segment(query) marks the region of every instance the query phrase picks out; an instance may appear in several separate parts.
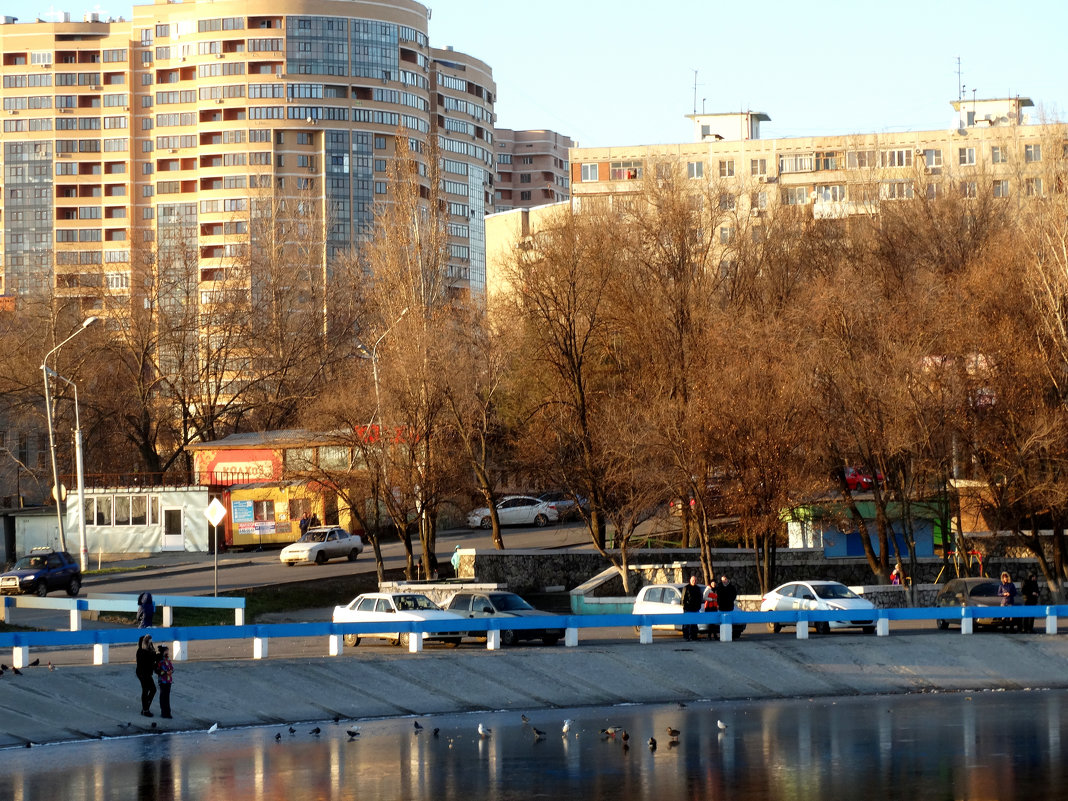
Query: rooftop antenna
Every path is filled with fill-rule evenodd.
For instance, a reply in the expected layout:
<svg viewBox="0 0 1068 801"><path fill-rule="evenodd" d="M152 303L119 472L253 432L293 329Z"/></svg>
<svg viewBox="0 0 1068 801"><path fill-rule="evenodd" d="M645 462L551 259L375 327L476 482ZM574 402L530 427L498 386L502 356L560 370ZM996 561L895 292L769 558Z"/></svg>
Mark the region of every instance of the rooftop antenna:
<svg viewBox="0 0 1068 801"><path fill-rule="evenodd" d="M693 108L693 112L696 116L697 110L697 86L698 70L694 69L694 91Z"/></svg>
<svg viewBox="0 0 1068 801"><path fill-rule="evenodd" d="M958 90L958 102L964 99L964 84L962 83L961 60L959 56L956 58L957 64Z"/></svg>

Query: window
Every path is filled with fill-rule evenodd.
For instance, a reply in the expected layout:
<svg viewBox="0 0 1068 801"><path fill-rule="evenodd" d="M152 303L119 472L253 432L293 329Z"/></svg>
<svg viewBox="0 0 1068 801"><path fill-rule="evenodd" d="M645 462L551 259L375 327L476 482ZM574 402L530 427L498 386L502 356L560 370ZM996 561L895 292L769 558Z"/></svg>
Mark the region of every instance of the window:
<svg viewBox="0 0 1068 801"><path fill-rule="evenodd" d="M929 169L941 168L943 166L942 153L941 149L925 149L923 154L925 166Z"/></svg>
<svg viewBox="0 0 1068 801"><path fill-rule="evenodd" d="M254 522L267 522L275 520L275 504L274 500L266 500L260 501L253 501Z"/></svg>
<svg viewBox="0 0 1068 801"><path fill-rule="evenodd" d="M642 176L642 162L637 160L625 161L611 162L610 167L610 180L616 181L625 180L640 180Z"/></svg>
<svg viewBox="0 0 1068 801"><path fill-rule="evenodd" d="M882 199L886 200L905 199L911 199L914 195L914 188L911 182L905 181L885 181L880 186L880 192Z"/></svg>
<svg viewBox="0 0 1068 801"><path fill-rule="evenodd" d="M735 165L733 159L719 160L719 178L725 178L734 177L735 173Z"/></svg>
<svg viewBox="0 0 1068 801"><path fill-rule="evenodd" d="M973 198L977 197L977 182L973 181L964 181L959 184L960 192L961 196L967 198Z"/></svg>
<svg viewBox="0 0 1068 801"><path fill-rule="evenodd" d="M1026 178L1024 186L1025 194L1030 197L1041 197L1043 193L1042 180L1041 178Z"/></svg>
<svg viewBox="0 0 1068 801"><path fill-rule="evenodd" d="M698 179L703 178L703 162L697 161L699 162L688 162L687 169L688 178L693 179Z"/></svg>
<svg viewBox="0 0 1068 801"><path fill-rule="evenodd" d="M520 174L520 183L528 184L532 183L532 175L528 173Z"/></svg>
<svg viewBox="0 0 1068 801"><path fill-rule="evenodd" d="M734 210L736 201L735 197L730 194L721 194L719 200L719 209L726 211Z"/></svg>
<svg viewBox="0 0 1068 801"><path fill-rule="evenodd" d="M836 152L831 151L829 152L817 152L815 155L815 170L838 170L841 162L840 154Z"/></svg>
<svg viewBox="0 0 1068 801"><path fill-rule="evenodd" d="M841 202L845 200L845 185L823 185L816 187L816 202Z"/></svg>
<svg viewBox="0 0 1068 801"><path fill-rule="evenodd" d="M884 168L903 167L907 167L912 165L912 159L913 151L910 149L894 149L880 152L880 166Z"/></svg>
<svg viewBox="0 0 1068 801"><path fill-rule="evenodd" d="M991 163L998 164L1008 163L1008 156L1006 148L999 146L991 146Z"/></svg>
<svg viewBox="0 0 1068 801"><path fill-rule="evenodd" d="M993 181L993 196L999 198L1004 198L1009 197L1009 181L1006 179L1001 179Z"/></svg>
<svg viewBox="0 0 1068 801"><path fill-rule="evenodd" d="M1024 146L1024 159L1026 163L1040 162L1042 159L1041 148L1041 144L1029 144Z"/></svg>
<svg viewBox="0 0 1068 801"><path fill-rule="evenodd" d="M961 147L959 150L959 159L958 161L959 165L964 166L974 165L976 163L975 150L973 147Z"/></svg>
<svg viewBox="0 0 1068 801"><path fill-rule="evenodd" d="M580 167L580 180L583 182L596 182L598 179L599 165L596 163L591 163L589 164L582 164Z"/></svg>
<svg viewBox="0 0 1068 801"><path fill-rule="evenodd" d="M521 191L520 194L520 199L523 200L528 201L532 199L530 191Z"/></svg>
<svg viewBox="0 0 1068 801"><path fill-rule="evenodd" d="M807 202L808 194L807 189L803 186L785 187L782 192L782 202L786 205L805 205Z"/></svg>
<svg viewBox="0 0 1068 801"><path fill-rule="evenodd" d="M767 172L767 160L762 158L760 159L751 159L751 176L766 176Z"/></svg>
<svg viewBox="0 0 1068 801"><path fill-rule="evenodd" d="M728 244L731 240L733 236L733 228L730 226L721 226L719 230L719 239L721 244Z"/></svg>
<svg viewBox="0 0 1068 801"><path fill-rule="evenodd" d="M752 193L750 201L752 209L762 210L767 208L767 201L768 195L767 191L760 191Z"/></svg>
<svg viewBox="0 0 1068 801"><path fill-rule="evenodd" d="M851 151L847 153L846 163L847 169L869 169L876 166L875 151L868 151Z"/></svg>

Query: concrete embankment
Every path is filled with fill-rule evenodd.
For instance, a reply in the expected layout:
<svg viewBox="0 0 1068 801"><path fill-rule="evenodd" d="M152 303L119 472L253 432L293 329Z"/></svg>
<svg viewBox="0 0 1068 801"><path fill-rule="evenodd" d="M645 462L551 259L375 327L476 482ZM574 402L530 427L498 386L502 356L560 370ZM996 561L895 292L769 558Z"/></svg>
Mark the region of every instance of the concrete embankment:
<svg viewBox="0 0 1068 801"><path fill-rule="evenodd" d="M685 643L675 637L658 637L652 645L624 644L516 648L499 650L429 648L417 655L381 649L346 649L344 657L179 662L172 697L174 719L146 718L139 715L139 687L131 664L24 668L20 677L7 672L0 679L0 748L122 735L256 725L278 725L298 721L418 715L486 709L535 709L642 702L661 702L942 691L1068 687L1068 636L932 633L885 636L835 635L800 641L784 636L775 640Z"/></svg>

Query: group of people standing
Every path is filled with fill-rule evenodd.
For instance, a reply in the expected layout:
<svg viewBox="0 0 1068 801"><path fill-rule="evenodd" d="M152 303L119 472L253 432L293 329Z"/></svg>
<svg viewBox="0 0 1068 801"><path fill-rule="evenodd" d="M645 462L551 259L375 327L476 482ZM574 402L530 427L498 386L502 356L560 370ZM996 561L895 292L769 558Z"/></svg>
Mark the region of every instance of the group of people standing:
<svg viewBox="0 0 1068 801"><path fill-rule="evenodd" d="M158 689L161 718L171 719L170 693L173 680L174 667L166 645L155 645L150 634L146 634L139 638L135 661L135 673L140 683L141 691L141 716L152 717L151 704L157 693L156 680L158 676ZM146 628L152 625L155 608L151 592L142 592L138 600L137 624L139 628Z"/></svg>
<svg viewBox="0 0 1068 801"><path fill-rule="evenodd" d="M682 604L683 612L697 612L709 607L712 611L729 612L734 611L738 591L726 575L722 576L718 585L713 582L713 586L709 587L707 592L697 584L697 575L691 575L689 582L684 588L682 595ZM699 628L697 624L686 624L682 626L683 639L687 641L695 641L699 639ZM718 635L710 629L709 639L718 639Z"/></svg>
<svg viewBox="0 0 1068 801"><path fill-rule="evenodd" d="M1018 595L1022 596L1024 605L1033 606L1038 604L1040 591L1036 573L1031 572L1024 581L1019 593L1008 571L1002 571L1000 578L1000 583L996 592L1001 601L1001 606L1011 606L1016 604L1016 599ZM1020 618L1013 621L1024 631L1033 631L1034 625L1034 618Z"/></svg>

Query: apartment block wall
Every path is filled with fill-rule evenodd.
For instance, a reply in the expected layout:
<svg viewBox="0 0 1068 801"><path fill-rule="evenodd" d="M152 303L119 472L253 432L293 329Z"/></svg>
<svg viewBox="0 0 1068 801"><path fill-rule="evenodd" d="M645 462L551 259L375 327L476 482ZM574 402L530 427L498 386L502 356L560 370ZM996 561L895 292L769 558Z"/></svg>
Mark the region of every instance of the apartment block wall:
<svg viewBox="0 0 1068 801"><path fill-rule="evenodd" d="M528 208L567 200L570 194L569 151L574 144L569 137L550 130L521 130L497 129L496 183L497 209L501 211L517 208Z"/></svg>

